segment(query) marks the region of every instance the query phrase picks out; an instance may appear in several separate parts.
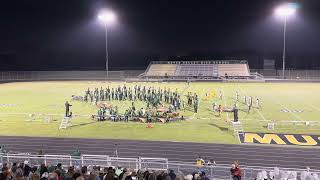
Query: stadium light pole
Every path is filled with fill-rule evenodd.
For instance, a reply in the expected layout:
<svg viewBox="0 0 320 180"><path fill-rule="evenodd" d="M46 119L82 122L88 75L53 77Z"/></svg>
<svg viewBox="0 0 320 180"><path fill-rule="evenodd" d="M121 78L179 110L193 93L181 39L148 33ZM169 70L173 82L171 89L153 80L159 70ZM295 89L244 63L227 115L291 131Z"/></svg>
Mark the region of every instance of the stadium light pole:
<svg viewBox="0 0 320 180"><path fill-rule="evenodd" d="M107 34L108 25L114 22L115 22L116 18L116 15L111 11L105 11L105 10L101 12L98 15L98 20L102 22L104 24L105 28L105 42L106 58L106 65L105 63L106 67L104 68L106 68L107 76L108 78L109 70L109 58L108 51Z"/></svg>
<svg viewBox="0 0 320 180"><path fill-rule="evenodd" d="M296 7L295 4L291 3L287 3L280 6L275 9L275 14L280 17L282 17L284 21L283 38L283 47L282 68L282 76L283 80L285 76L285 67L286 49L286 34L287 24L287 20L290 16L294 15L296 11Z"/></svg>

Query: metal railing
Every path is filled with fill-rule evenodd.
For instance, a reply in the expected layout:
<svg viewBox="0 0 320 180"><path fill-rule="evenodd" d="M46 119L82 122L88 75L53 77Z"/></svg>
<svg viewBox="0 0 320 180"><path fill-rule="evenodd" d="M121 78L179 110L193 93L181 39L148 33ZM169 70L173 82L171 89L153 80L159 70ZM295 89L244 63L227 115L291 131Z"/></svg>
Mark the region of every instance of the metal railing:
<svg viewBox="0 0 320 180"><path fill-rule="evenodd" d="M212 179L230 179L230 166L222 164L209 166L208 165L198 166L194 164L182 162L170 162L165 158L147 158L143 157L135 158L127 158L113 157L106 155L91 155L85 154L80 156L62 155L51 155L47 154L43 155L36 155L25 153L0 153L0 161L3 165L5 163L9 164L15 162L21 162L28 161L30 166L39 166L44 163L47 166L56 165L60 163L65 167L73 166L77 167L86 166L90 168L94 166L107 167L113 166L114 167L123 167L136 170L142 169L145 170L166 170L170 169L176 171L174 172L185 174L183 175L191 174L194 172L204 172ZM242 178L248 180L255 179L258 173L262 171L266 171L269 172L274 170L274 167L243 166L241 167L242 173ZM308 170L306 169L281 168L278 170L285 171L293 171L299 173ZM313 174L314 173L320 174L320 170L312 170Z"/></svg>
<svg viewBox="0 0 320 180"><path fill-rule="evenodd" d="M85 154L80 156L64 155L52 155L48 154L42 155L37 155L26 153L0 153L0 161L2 164L5 163L22 162L27 161L32 166L40 166L41 164L50 165L55 165L59 163L67 167L68 166L92 166L111 167L109 166L125 167L133 169L145 169L143 168L152 169L168 169L168 159L164 158L148 158L144 157L132 158L112 157L107 155L91 155Z"/></svg>

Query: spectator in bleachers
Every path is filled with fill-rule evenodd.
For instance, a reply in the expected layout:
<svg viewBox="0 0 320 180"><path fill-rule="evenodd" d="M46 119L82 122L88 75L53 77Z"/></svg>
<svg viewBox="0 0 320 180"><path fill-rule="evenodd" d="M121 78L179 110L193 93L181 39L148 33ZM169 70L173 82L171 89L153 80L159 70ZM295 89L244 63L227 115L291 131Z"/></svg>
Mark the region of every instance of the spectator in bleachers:
<svg viewBox="0 0 320 180"><path fill-rule="evenodd" d="M193 178L191 179L195 180L199 180L200 179L200 175L197 173L195 172L192 174Z"/></svg>
<svg viewBox="0 0 320 180"><path fill-rule="evenodd" d="M86 180L83 176L79 176L76 180Z"/></svg>
<svg viewBox="0 0 320 180"><path fill-rule="evenodd" d="M257 180L264 180L262 177L262 173L260 172L256 175L258 176L254 179Z"/></svg>
<svg viewBox="0 0 320 180"><path fill-rule="evenodd" d="M185 179L196 180L210 180L206 173L208 173L207 168L202 171L199 169L191 175L184 176L181 172L175 172L172 170L167 171L139 170L137 172L131 169L114 168L114 167L105 168L101 168L97 166L90 167L69 167L67 172L64 178L61 174L61 170L63 170L63 166L58 164L57 166L50 166L48 167L43 164L38 168L34 167L30 168L29 162L19 163L8 164L4 163L1 168L3 169L0 173L0 180L4 179L9 180L79 180L181 180ZM293 171L281 170L278 168L276 168L272 171L270 171L269 178L267 171L262 171L256 174L256 180L262 180L273 179L298 180L297 172ZM238 161L234 162L230 171L232 175L232 180L241 180L241 170ZM318 174L311 172L309 168L305 171L298 173L301 174L301 180L311 179L314 180L319 180ZM29 174L29 176L25 176L25 174Z"/></svg>
<svg viewBox="0 0 320 180"><path fill-rule="evenodd" d="M50 173L49 178L48 176L48 180L58 180L58 177L56 173Z"/></svg>
<svg viewBox="0 0 320 180"><path fill-rule="evenodd" d="M120 173L118 178L121 180L126 172L127 172L127 169L125 167L121 173Z"/></svg>
<svg viewBox="0 0 320 180"><path fill-rule="evenodd" d="M189 174L190 175L187 175L183 178L186 180L193 180L193 176Z"/></svg>
<svg viewBox="0 0 320 180"><path fill-rule="evenodd" d="M201 157L200 155L196 160L196 166L200 167L204 165L205 163L205 162Z"/></svg>
<svg viewBox="0 0 320 180"><path fill-rule="evenodd" d="M17 174L16 179L17 180L24 180L24 176L21 174Z"/></svg>
<svg viewBox="0 0 320 180"><path fill-rule="evenodd" d="M31 180L40 180L40 177L38 173L33 173L31 176Z"/></svg>
<svg viewBox="0 0 320 180"><path fill-rule="evenodd" d="M171 180L175 180L176 179L176 175L173 170L171 170L169 171L169 175L171 179Z"/></svg>
<svg viewBox="0 0 320 180"><path fill-rule="evenodd" d="M142 170L138 170L137 173L137 180L144 180L144 172Z"/></svg>
<svg viewBox="0 0 320 180"><path fill-rule="evenodd" d="M261 174L262 174L262 178L265 180L269 179L268 178L267 172L266 171L262 171Z"/></svg>
<svg viewBox="0 0 320 180"><path fill-rule="evenodd" d="M216 165L216 162L212 159L210 159L207 163L208 166L212 166Z"/></svg>
<svg viewBox="0 0 320 180"><path fill-rule="evenodd" d="M111 167L109 167L106 175L104 179L105 180L114 180L115 174L115 172L113 168Z"/></svg>
<svg viewBox="0 0 320 180"><path fill-rule="evenodd" d="M85 180L87 180L89 175L87 170L87 166L83 166L81 169L81 174Z"/></svg>
<svg viewBox="0 0 320 180"><path fill-rule="evenodd" d="M41 164L40 169L39 173L40 171L40 177L43 178L48 177L49 173L48 175L48 170L46 166L44 165L46 164Z"/></svg>
<svg viewBox="0 0 320 180"><path fill-rule="evenodd" d="M17 167L18 169L17 163L13 163L13 164L11 168L11 174L14 179L16 178L15 175L16 175Z"/></svg>
<svg viewBox="0 0 320 180"><path fill-rule="evenodd" d="M201 178L201 180L209 180L209 178L207 177L205 172L201 172L200 176Z"/></svg>
<svg viewBox="0 0 320 180"><path fill-rule="evenodd" d="M77 173L76 171L73 175L73 178L71 179L76 179L83 176L81 174L78 170Z"/></svg>
<svg viewBox="0 0 320 180"><path fill-rule="evenodd" d="M23 175L25 179L25 180L29 180L32 173L31 171L31 167L29 166L29 162L27 161L24 162L23 171Z"/></svg>
<svg viewBox="0 0 320 180"><path fill-rule="evenodd" d="M241 180L241 170L239 164L239 163L240 162L236 161L232 164L232 168L230 169L231 175L233 179L234 180Z"/></svg>
<svg viewBox="0 0 320 180"><path fill-rule="evenodd" d="M177 180L184 180L184 178L183 174L177 174L176 179Z"/></svg>
<svg viewBox="0 0 320 180"><path fill-rule="evenodd" d="M123 177L128 175L128 173L129 169L125 168L123 168L121 173L119 175L119 177L118 175L119 180L123 179Z"/></svg>
<svg viewBox="0 0 320 180"><path fill-rule="evenodd" d="M150 180L150 175L151 175L149 171L148 170L143 173L144 177L145 180Z"/></svg>
<svg viewBox="0 0 320 180"><path fill-rule="evenodd" d="M66 172L63 168L61 163L58 163L56 169L57 170L58 170L62 178L65 179L66 175Z"/></svg>
<svg viewBox="0 0 320 180"><path fill-rule="evenodd" d="M313 176L314 180L319 180L318 174L314 173L313 172Z"/></svg>
<svg viewBox="0 0 320 180"><path fill-rule="evenodd" d="M59 169L55 169L57 170L54 170L55 175L56 173L57 179L58 180L63 180L63 178L61 174L61 171Z"/></svg>
<svg viewBox="0 0 320 180"><path fill-rule="evenodd" d="M74 173L74 166L70 166L68 169L67 173L66 174L66 178L72 178L72 177Z"/></svg>
<svg viewBox="0 0 320 180"><path fill-rule="evenodd" d="M30 177L31 180L39 180L40 178L38 171L37 172L38 168L35 166L31 168L31 172Z"/></svg>
<svg viewBox="0 0 320 180"><path fill-rule="evenodd" d="M23 176L23 163L20 163L17 168L14 176L21 175Z"/></svg>
<svg viewBox="0 0 320 180"><path fill-rule="evenodd" d="M11 179L11 175L8 167L6 166L5 165L2 169L2 172L0 174L0 180L2 180Z"/></svg>
<svg viewBox="0 0 320 180"><path fill-rule="evenodd" d="M122 179L119 180L124 180L128 177L126 176L130 176L131 173L128 171L126 171L123 175Z"/></svg>
<svg viewBox="0 0 320 180"><path fill-rule="evenodd" d="M136 172L134 171L133 171L130 173L129 174L126 178L125 180L138 180L138 177Z"/></svg>
<svg viewBox="0 0 320 180"><path fill-rule="evenodd" d="M89 176L88 175L88 180L100 180L99 176L96 176L98 175L94 172L91 172Z"/></svg>

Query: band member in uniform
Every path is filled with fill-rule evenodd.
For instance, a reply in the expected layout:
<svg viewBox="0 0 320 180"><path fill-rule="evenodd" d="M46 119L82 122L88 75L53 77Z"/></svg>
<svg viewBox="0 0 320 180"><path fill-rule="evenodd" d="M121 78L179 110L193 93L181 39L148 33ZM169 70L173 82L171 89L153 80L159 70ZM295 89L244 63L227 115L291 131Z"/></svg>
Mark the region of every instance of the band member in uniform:
<svg viewBox="0 0 320 180"><path fill-rule="evenodd" d="M223 94L221 90L219 92L219 99L222 100L223 96Z"/></svg>
<svg viewBox="0 0 320 180"><path fill-rule="evenodd" d="M239 94L237 90L236 93L236 101L239 101Z"/></svg>
<svg viewBox="0 0 320 180"><path fill-rule="evenodd" d="M221 117L221 112L222 114L223 109L221 105L221 103L218 107L219 117Z"/></svg>
<svg viewBox="0 0 320 180"><path fill-rule="evenodd" d="M256 107L259 108L260 108L260 101L258 97L256 100Z"/></svg>
<svg viewBox="0 0 320 180"><path fill-rule="evenodd" d="M213 113L214 111L215 113L217 106L217 104L214 102L212 106Z"/></svg>
<svg viewBox="0 0 320 180"><path fill-rule="evenodd" d="M66 100L65 107L65 117L69 117L70 107L71 106L73 105L69 104L68 100L67 102Z"/></svg>

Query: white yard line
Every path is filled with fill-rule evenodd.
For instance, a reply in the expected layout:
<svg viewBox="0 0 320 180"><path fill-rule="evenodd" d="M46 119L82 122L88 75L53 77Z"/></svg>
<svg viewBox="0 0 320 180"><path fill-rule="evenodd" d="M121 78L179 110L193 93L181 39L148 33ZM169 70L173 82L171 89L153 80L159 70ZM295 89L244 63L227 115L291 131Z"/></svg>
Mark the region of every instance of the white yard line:
<svg viewBox="0 0 320 180"><path fill-rule="evenodd" d="M222 97L224 101L224 106L227 107L226 100L225 99L225 95L224 97L225 93L222 85L221 88L223 95ZM227 112L227 121L229 121L229 112Z"/></svg>
<svg viewBox="0 0 320 180"><path fill-rule="evenodd" d="M264 119L262 120L266 120L264 116L262 114L259 109L256 109L258 113L260 116L261 117Z"/></svg>
<svg viewBox="0 0 320 180"><path fill-rule="evenodd" d="M317 107L311 104L308 104L309 106L318 111L320 111L320 108Z"/></svg>
<svg viewBox="0 0 320 180"><path fill-rule="evenodd" d="M247 92L245 91L244 90L238 83L237 85L241 92L245 94L247 97ZM256 109L258 113L263 120L267 120L266 119L262 114L259 109Z"/></svg>
<svg viewBox="0 0 320 180"><path fill-rule="evenodd" d="M273 100L272 101L286 109L290 109L288 108L281 103L281 102L277 100L272 96L269 97ZM299 116L295 114L290 111L289 112L290 114L294 116L298 119L303 121L303 119ZM267 89L266 86L264 90Z"/></svg>

